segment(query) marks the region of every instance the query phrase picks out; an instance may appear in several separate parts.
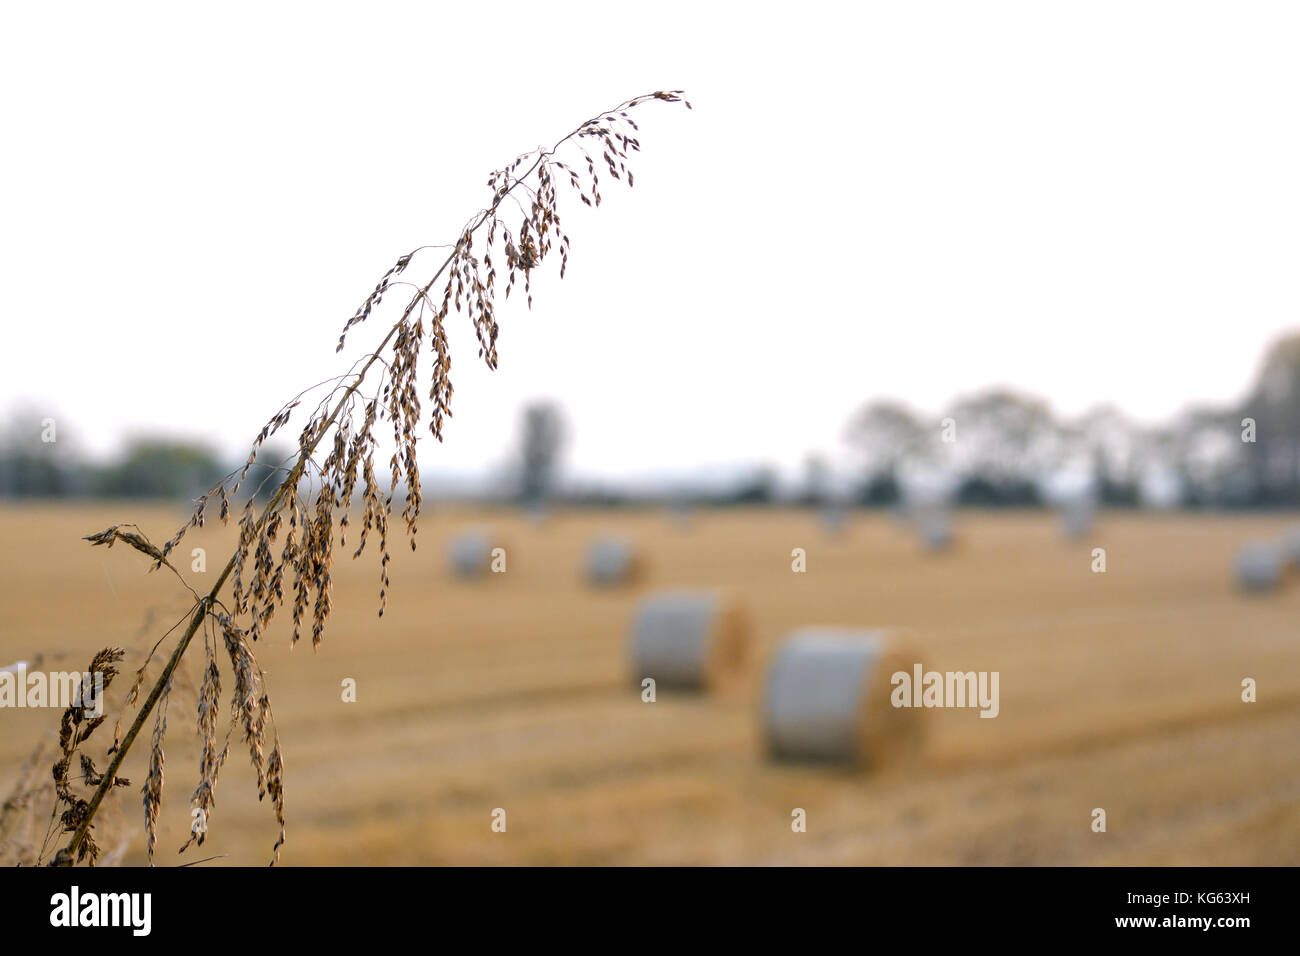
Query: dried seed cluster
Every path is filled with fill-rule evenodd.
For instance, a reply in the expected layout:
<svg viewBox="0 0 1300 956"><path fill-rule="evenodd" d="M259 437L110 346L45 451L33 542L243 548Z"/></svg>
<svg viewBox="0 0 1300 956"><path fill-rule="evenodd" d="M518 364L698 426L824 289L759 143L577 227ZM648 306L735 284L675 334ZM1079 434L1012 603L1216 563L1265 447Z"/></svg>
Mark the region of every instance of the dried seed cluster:
<svg viewBox="0 0 1300 956"><path fill-rule="evenodd" d="M72 701L62 715L58 740L59 758L51 768L57 807L63 807L58 819L64 832L74 832L89 817L90 803L73 788L74 778L70 774L74 757L78 758L82 785L89 787L99 787L102 783L111 788L130 786L130 780L118 776L106 781L91 758L79 749L98 729L106 718L98 693L105 692L119 672L116 666L126 654L122 647L108 647L98 652L92 660L83 679L80 701ZM77 851L76 862L87 860L93 867L101 851L88 830ZM99 716L88 716L88 712L98 710ZM102 682L97 690L97 674Z"/></svg>
<svg viewBox="0 0 1300 956"><path fill-rule="evenodd" d="M571 241L561 227L559 183L567 184L587 207L601 205L600 175L634 184L628 156L641 148L631 110L649 101L691 104L676 90L643 94L589 120L548 148L523 154L487 179L492 201L465 225L451 246L424 246L399 258L343 326L337 345L341 351L351 330L367 321L390 291L401 284L414 290L401 314L375 351L369 353L320 400L299 432L296 459L260 515L250 494L238 521L238 546L216 588L194 606L203 626L207 657L199 689L196 727L201 744L199 780L191 802L210 816L215 784L236 725L249 748L261 796L270 795L281 830L274 850L276 859L284 839L283 761L262 676L251 650L282 606L288 604L295 646L310 615L312 646L320 646L332 608L331 587L335 542L345 547L353 503L359 491L362 522L353 558L361 556L373 532L379 553L378 614L383 615L390 586L389 523L399 488L405 489L401 515L412 550L423 500L417 454L424 416L417 379L426 339L431 353L428 430L440 442L453 395L446 323L454 310L474 325L481 359L493 370L498 366L496 292L501 277L507 300L518 283L532 308L531 274L558 251L560 277L566 273ZM114 526L88 538L93 544L127 543L162 565L190 528L203 527L209 500L218 500L220 522L228 523L233 502L265 442L289 423L302 395L273 415L254 440L246 464L199 499L190 518L160 550L136 533ZM152 860L162 783L168 683L158 700L148 778L144 790L149 853ZM222 746L217 747L217 719L222 683L210 618L220 631L234 679L231 727ZM391 424L395 448L384 487L375 470L376 427ZM417 285L403 278L424 250L451 249L427 281ZM360 389L377 365L378 380L368 395ZM232 589L228 601L218 599L227 575ZM128 700L134 703L143 678L142 668ZM182 849L205 839L196 831ZM505 212L517 209L521 216L511 224ZM272 750L265 756L269 720ZM577 155L561 159L562 149L571 149ZM129 747L140 718L123 746ZM441 280L441 297L432 292Z"/></svg>

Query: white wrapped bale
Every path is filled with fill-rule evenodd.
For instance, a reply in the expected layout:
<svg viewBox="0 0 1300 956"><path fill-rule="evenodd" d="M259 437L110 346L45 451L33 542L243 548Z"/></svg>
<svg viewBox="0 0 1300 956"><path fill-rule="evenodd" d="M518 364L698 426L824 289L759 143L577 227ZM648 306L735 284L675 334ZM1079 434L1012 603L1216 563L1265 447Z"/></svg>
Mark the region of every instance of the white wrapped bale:
<svg viewBox="0 0 1300 956"><path fill-rule="evenodd" d="M922 544L927 551L936 552L947 549L952 542L951 522L947 511L940 509L923 509L916 513L914 519L916 529Z"/></svg>
<svg viewBox="0 0 1300 956"><path fill-rule="evenodd" d="M588 582L596 586L608 587L631 583L640 577L643 569L643 562L639 553L632 543L623 538L605 537L594 540L588 547L585 559L585 569Z"/></svg>
<svg viewBox="0 0 1300 956"><path fill-rule="evenodd" d="M655 679L656 687L698 690L716 688L737 674L747 661L752 640L752 624L743 606L729 596L714 592L663 592L644 599L635 613L630 634L631 675L638 686L646 678Z"/></svg>
<svg viewBox="0 0 1300 956"><path fill-rule="evenodd" d="M455 575L466 578L476 577L487 573L490 567L492 547L490 538L486 532L480 530L461 532L450 541L448 556L450 568Z"/></svg>
<svg viewBox="0 0 1300 956"><path fill-rule="evenodd" d="M551 509L548 503L544 502L533 502L523 506L523 512L528 521L531 525L540 527L544 525L549 521L551 514Z"/></svg>
<svg viewBox="0 0 1300 956"><path fill-rule="evenodd" d="M1241 589L1250 592L1262 592L1276 589L1281 579L1285 563L1282 549L1271 542L1255 541L1243 545L1236 556L1235 569L1237 583Z"/></svg>
<svg viewBox="0 0 1300 956"><path fill-rule="evenodd" d="M693 522L693 511L689 502L684 500L674 500L669 503L667 511L670 522L677 528L684 530L689 529Z"/></svg>
<svg viewBox="0 0 1300 956"><path fill-rule="evenodd" d="M1287 563L1294 569L1300 569L1300 526L1290 528L1283 537L1281 546Z"/></svg>
<svg viewBox="0 0 1300 956"><path fill-rule="evenodd" d="M910 673L915 662L886 632L824 629L803 629L786 638L777 653L766 676L762 708L763 729L769 753L777 759L819 760L872 766L886 761L894 754L916 749L921 735L915 708L893 708L891 701L891 676L899 670Z"/></svg>
<svg viewBox="0 0 1300 956"><path fill-rule="evenodd" d="M1094 509L1091 501L1080 499L1064 502L1060 509L1060 516L1065 534L1069 539L1077 539L1086 534L1091 530L1094 518Z"/></svg>
<svg viewBox="0 0 1300 956"><path fill-rule="evenodd" d="M820 518L823 530L828 535L833 537L841 535L845 529L848 518L847 508L841 504L835 503L822 506L820 513Z"/></svg>

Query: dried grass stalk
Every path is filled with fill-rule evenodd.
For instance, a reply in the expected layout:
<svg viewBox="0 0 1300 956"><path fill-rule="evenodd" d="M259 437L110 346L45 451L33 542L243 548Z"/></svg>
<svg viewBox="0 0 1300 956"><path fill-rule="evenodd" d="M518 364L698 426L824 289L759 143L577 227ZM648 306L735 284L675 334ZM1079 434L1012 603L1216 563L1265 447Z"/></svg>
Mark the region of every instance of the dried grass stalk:
<svg viewBox="0 0 1300 956"><path fill-rule="evenodd" d="M147 859L152 866L156 843L158 815L161 804L164 779L164 765L165 761L164 742L167 725L167 694L165 690L156 718L151 743L148 772L145 784L142 790L146 832L147 837L146 846Z"/></svg>
<svg viewBox="0 0 1300 956"><path fill-rule="evenodd" d="M233 677L231 731L238 725L257 775L260 796L270 793L280 832L273 851L275 863L284 840L283 760L265 683L252 649L290 593L292 638L297 643L310 613L312 647L322 642L332 611L332 573L336 533L341 548L348 532L348 513L359 484L364 517L353 558L363 554L372 533L377 537L380 573L378 613L383 614L390 586L389 522L398 490L404 490L401 517L411 549L416 547L417 520L423 504L417 450L422 437L441 441L453 394L446 323L453 311L465 316L475 328L479 357L493 370L498 365L496 291L503 284L506 299L520 286L531 308L533 272L558 253L560 277L566 272L571 243L560 222L560 184L587 206L601 205L601 176L634 185L629 157L641 148L631 111L647 102L688 103L677 90L642 94L586 121L549 147L527 152L487 178L491 201L466 223L449 246L425 246L400 256L344 325L337 344L341 352L350 331L369 320L394 288L411 290L405 306L376 349L328 386L298 430L296 456L260 514L248 492L239 519L238 545L206 596L197 594L188 624L120 742L115 737L112 760L92 798L72 806L66 816L74 832L58 863L94 854L90 823L150 713L158 707L145 799L148 852L152 861L163 777L166 694L193 637L212 618L221 632ZM260 430L239 473L229 475L198 500L190 517L160 550L130 526L117 525L87 537L93 544L109 546L120 540L186 579L167 559L191 527L203 527L209 502L216 498L223 524L264 443L291 422L310 390L280 408ZM222 688L219 670L211 646L198 693L196 724L202 752L193 806L208 812L213 805L213 787L229 746L216 750L215 716ZM384 488L374 466L375 431L385 420L392 429L396 450L389 462L389 480ZM403 279L435 248L451 250L423 283ZM419 362L427 340L432 364L427 416L417 385ZM128 698L134 704L143 685L143 667Z"/></svg>

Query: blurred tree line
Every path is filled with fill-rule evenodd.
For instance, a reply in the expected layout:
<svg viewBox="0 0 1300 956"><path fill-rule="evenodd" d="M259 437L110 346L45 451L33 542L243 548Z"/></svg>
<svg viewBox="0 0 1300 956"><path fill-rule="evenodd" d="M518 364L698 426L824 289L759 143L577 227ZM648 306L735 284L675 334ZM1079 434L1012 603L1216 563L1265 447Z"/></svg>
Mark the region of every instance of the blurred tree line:
<svg viewBox="0 0 1300 956"><path fill-rule="evenodd" d="M1094 497L1105 506L1133 506L1156 499L1189 507L1292 507L1300 505L1300 332L1279 340L1267 353L1247 398L1232 407L1190 407L1166 425L1142 428L1113 406L1101 405L1075 419L1060 420L1040 398L1005 388L993 388L957 400L936 419L925 418L897 401L883 400L869 403L852 415L844 436L858 459L862 477L857 498L861 504L884 506L897 503L910 475L940 471L952 476L955 503L984 506L1016 506L1044 504L1050 477L1064 473L1087 477Z"/></svg>
<svg viewBox="0 0 1300 956"><path fill-rule="evenodd" d="M1058 418L1044 399L1001 386L958 398L936 418L923 415L896 400L871 401L851 416L843 435L857 462L851 481L837 481L826 458L810 454L798 489L783 491L775 468L758 464L724 488L678 490L666 496L670 502L718 507L791 502L807 506L854 504L885 508L901 503L908 488L938 476L954 504L984 507L1019 507L1052 504L1052 498L1083 494L1108 507L1167 506L1233 508L1300 506L1300 333L1291 334L1270 347L1243 402L1227 407L1194 406L1159 427L1139 425L1113 405L1100 405L1073 419ZM524 409L517 461L518 500L525 504L556 494L556 477L564 428L561 410L548 401ZM561 497L570 504L597 506L637 505L654 496L607 484L569 488Z"/></svg>
<svg viewBox="0 0 1300 956"><path fill-rule="evenodd" d="M15 414L0 434L0 498L17 499L44 498L95 498L192 499L208 491L218 480L244 464L222 461L218 453L204 443L151 437L133 438L115 458L105 463L92 462L79 453L71 437L59 433L49 420L25 411ZM257 487L272 470L270 463L278 463L275 450L264 450L251 470L245 487Z"/></svg>
<svg viewBox="0 0 1300 956"><path fill-rule="evenodd" d="M944 475L956 504L992 507L1032 506L1049 503L1053 478L1085 476L1093 497L1103 505L1125 507L1154 503L1192 507L1300 507L1300 333L1293 333L1271 346L1245 399L1230 407L1195 406L1160 427L1140 426L1112 405L1101 405L1074 419L1059 419L1043 399L1001 386L959 398L937 418L926 416L893 399L870 402L853 414L843 435L857 462L853 482L837 487L828 462L816 454L807 459L801 491L783 495L776 470L760 464L725 489L676 490L666 496L676 503L718 506L774 503L896 505L919 476ZM64 435L49 442L44 418L19 412L0 433L0 498L67 497L195 498L243 463L228 463L204 443L153 438L134 439L115 460L98 465L80 457ZM562 410L552 401L535 401L524 408L512 463L509 496L529 508L542 508L553 499L579 505L630 506L645 501L648 495L610 484L560 489L558 478L567 429ZM276 482L264 480L286 455L264 448L244 487L272 490Z"/></svg>

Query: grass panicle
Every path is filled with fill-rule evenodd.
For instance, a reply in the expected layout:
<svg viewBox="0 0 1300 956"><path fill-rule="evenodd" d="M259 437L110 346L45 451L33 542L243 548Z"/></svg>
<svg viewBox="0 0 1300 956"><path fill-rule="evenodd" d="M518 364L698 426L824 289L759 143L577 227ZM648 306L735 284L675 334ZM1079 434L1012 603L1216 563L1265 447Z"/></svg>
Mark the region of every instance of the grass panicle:
<svg viewBox="0 0 1300 956"><path fill-rule="evenodd" d="M268 439L297 421L296 453L274 472L280 482L259 512L256 491L244 490L235 550L206 596L185 585L194 598L185 629L142 702L145 668L141 666L125 706L139 705L125 736L115 729L111 760L89 800L73 796L66 786L71 750L55 766L55 780L67 789L64 829L73 835L53 862L68 864L98 855L90 830L105 794L123 783L115 775L151 713L157 710L143 795L148 859L153 860L162 795L167 704L173 680L195 635L203 629L206 658L197 693L196 729L201 753L192 807L204 823L180 849L203 843L218 776L236 731L248 749L261 798L269 796L280 831L272 851L274 865L285 841L284 761L264 678L253 649L286 603L295 646L309 624L313 649L323 642L333 609L332 576L336 550L345 548L351 509L359 489L362 520L352 558L360 558L373 538L379 566L378 615L383 616L391 586L390 521L401 489L400 521L413 550L423 502L417 447L426 436L441 442L452 411L451 355L446 328L453 312L466 318L475 331L479 357L490 370L498 367L498 288L507 301L516 290L533 306L533 273L558 256L560 278L566 274L571 245L561 220L561 198L566 192L593 209L602 203L601 177L634 185L631 157L641 149L633 110L649 102L689 103L675 90L643 94L589 119L550 146L522 154L487 178L490 201L465 223L450 244L424 246L399 256L341 328L336 351L344 350L350 333L371 319L395 289L409 297L376 349L361 357L346 374L325 382L313 405L305 391L278 410L258 431L241 471L229 475L197 500L189 518L160 549L131 525L117 525L86 537L92 544L110 547L120 540L186 580L168 559L190 529L204 526L210 502L219 502L218 520L228 524L246 479ZM218 749L218 717L223 681L217 646L218 632L229 661L231 723ZM376 467L377 428L390 427L395 448L384 484ZM67 730L73 747L97 726L85 729L78 723ZM423 396L418 382L426 350L430 388ZM439 262L428 254L449 249ZM410 281L424 267L427 278Z"/></svg>

